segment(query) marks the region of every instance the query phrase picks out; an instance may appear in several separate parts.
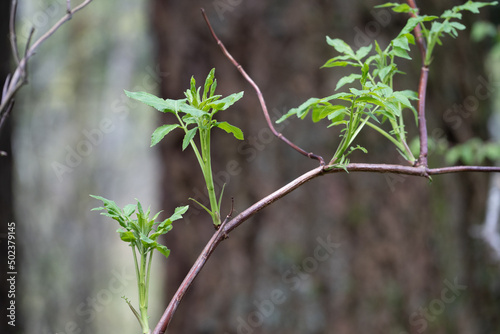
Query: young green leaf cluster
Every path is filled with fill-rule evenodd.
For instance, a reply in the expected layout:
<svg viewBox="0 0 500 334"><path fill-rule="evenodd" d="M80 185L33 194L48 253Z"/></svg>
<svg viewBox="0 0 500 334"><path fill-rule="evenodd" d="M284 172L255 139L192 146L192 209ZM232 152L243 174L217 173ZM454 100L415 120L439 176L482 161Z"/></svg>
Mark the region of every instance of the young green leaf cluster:
<svg viewBox="0 0 500 334"><path fill-rule="evenodd" d="M136 311L129 301L125 299L131 309L138 320L144 333L150 333L147 312L148 308L149 282L153 252L155 249L168 258L170 251L167 247L157 242L159 236L168 233L172 228L172 222L176 220L181 219L183 214L188 210L188 206L184 206L176 208L173 215L161 222L155 222L160 212L150 219L150 208L145 213L139 201L138 200L137 205L129 204L122 209L117 206L115 202L99 196L90 195L90 196L103 202L104 206L92 209L92 211L99 210L105 210L100 214L116 220L119 223L120 227L117 231L120 235L121 240L128 242L132 248L139 291L139 312ZM135 212L137 219L131 218ZM138 260L138 254L140 259L140 264Z"/></svg>
<svg viewBox="0 0 500 334"><path fill-rule="evenodd" d="M223 190L222 189L218 202L215 193L212 173L210 141L212 128L219 128L233 135L237 139L244 140L243 132L237 127L226 122L220 122L213 118L218 111L226 110L243 96L243 92L232 94L224 98L215 94L217 83L214 74L216 69L212 69L206 78L202 94L201 87L196 88L196 81L192 76L189 88L185 93L186 98L178 100L163 99L144 92L124 92L130 97L153 107L162 112L173 113L179 123L162 125L154 131L151 140L151 146L155 145L174 129L181 128L185 133L182 145L183 151L188 145L192 147L203 173L210 201L210 209L198 202L211 216L215 226L219 226L221 222L220 215L220 209ZM199 140L200 150L194 140L196 134L199 134Z"/></svg>
<svg viewBox="0 0 500 334"><path fill-rule="evenodd" d="M293 115L303 120L311 111L313 123L327 118L330 122L330 126L341 126L341 140L329 164L344 168L349 162L347 156L356 149L366 150L358 145L352 146L355 139L366 124L392 142L403 157L412 165L417 162L407 143L403 109L409 109L415 114L415 123L419 123L417 112L410 100L418 100L417 93L410 90L393 90L393 76L398 73L404 74L397 68L396 58L410 59L410 45L415 44L415 38L412 34L413 29L419 24L427 44L424 66L429 66L434 46L441 43L440 39L446 34L456 37L457 31L465 28L462 24L450 20L462 18L461 11L467 10L476 13L481 7L498 3L496 2L469 2L446 11L440 16L418 15L417 11L407 4L389 3L377 7L392 7L393 11L413 14L401 31L389 44L385 49L381 48L377 41L370 45L362 47L355 52L344 40L327 37L327 42L339 55L327 61L322 67L354 67L357 71L341 78L336 85L335 91L348 84L357 83L358 88L350 87L347 92L340 92L324 98L311 98L298 107L290 110L277 121L278 123ZM433 21L431 28L427 29L423 23ZM391 125L389 131L381 125L387 122Z"/></svg>
<svg viewBox="0 0 500 334"><path fill-rule="evenodd" d="M324 98L312 98L296 108L292 109L277 122L280 122L294 114L303 120L311 110L314 123L326 118L330 121L330 126L342 126L341 135L341 141L330 163L343 168L348 162L347 156L354 150L359 149L366 150L359 146L352 146L355 139L365 125L370 126L394 143L402 155L412 164L415 160L407 144L402 110L406 108L412 110L416 115L416 111L410 101L417 99L415 92L408 90L397 91L393 89L393 78L395 74L400 73L395 62L396 57L408 58L409 44L414 44L414 37L409 33L400 33L383 51L377 41L372 45L362 47L355 52L349 45L340 39L332 39L327 36L327 43L335 49L340 55L328 60L322 67L343 67L350 66L358 69L359 73L353 73L341 78L337 83L336 90L354 82L359 82L360 88L349 88L349 92L340 92ZM392 129L388 131L382 128L382 123L387 121L390 123ZM369 56L374 47L376 53Z"/></svg>
<svg viewBox="0 0 500 334"><path fill-rule="evenodd" d="M458 36L458 30L464 30L466 27L462 24L454 20L462 20L462 11L469 11L476 14L479 13L479 9L486 6L497 5L498 1L488 2L481 2L467 1L464 5L456 6L446 11L440 16L430 16L424 15L420 16L416 11L406 4L392 3L387 3L383 5L377 6L377 8L386 7L392 7L393 11L397 12L414 14L414 17L410 18L407 25L404 30L411 32L419 23L427 46L424 63L425 66L429 66L432 60L432 54L436 45L442 45L441 38L445 35L449 35L455 38ZM426 27L424 22L433 22L430 28Z"/></svg>

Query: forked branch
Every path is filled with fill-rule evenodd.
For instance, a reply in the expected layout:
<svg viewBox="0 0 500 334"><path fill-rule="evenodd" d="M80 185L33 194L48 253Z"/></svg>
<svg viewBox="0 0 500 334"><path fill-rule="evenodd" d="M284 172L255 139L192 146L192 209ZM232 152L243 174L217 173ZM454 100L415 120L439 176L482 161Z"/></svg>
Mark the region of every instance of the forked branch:
<svg viewBox="0 0 500 334"><path fill-rule="evenodd" d="M92 0L86 0L72 10L69 1L66 2L66 14L46 32L31 45L31 40L34 32L34 28L31 29L25 48L24 56L21 59L17 40L17 36L15 28L15 23L17 11L17 0L12 0L10 18L10 28L9 36L14 59L17 65L13 74L7 76L5 81L0 104L0 130L13 107L15 95L22 86L27 83L28 71L28 61L34 54L37 48L52 35L66 22L72 18L73 14L79 11L92 2Z"/></svg>

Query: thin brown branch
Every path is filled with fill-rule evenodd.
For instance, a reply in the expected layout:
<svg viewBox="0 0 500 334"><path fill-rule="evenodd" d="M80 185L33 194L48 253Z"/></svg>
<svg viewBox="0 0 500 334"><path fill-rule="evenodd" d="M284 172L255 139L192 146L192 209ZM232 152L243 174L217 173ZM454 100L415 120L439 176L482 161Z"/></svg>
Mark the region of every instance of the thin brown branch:
<svg viewBox="0 0 500 334"><path fill-rule="evenodd" d="M226 217L224 221L225 224L230 218L231 218L234 211L234 197L231 197L231 207L230 211Z"/></svg>
<svg viewBox="0 0 500 334"><path fill-rule="evenodd" d="M419 99L418 104L418 121L419 133L420 149L419 158L416 165L427 167L428 165L427 159L428 151L428 138L426 120L425 114L426 92L429 71L427 66L423 65L421 69L421 74L419 84L418 95Z"/></svg>
<svg viewBox="0 0 500 334"><path fill-rule="evenodd" d="M426 46L422 33L420 25L417 25L414 29L414 31L421 54L422 59L425 59L426 51ZM414 0L407 0L409 6L417 11L417 13L411 13L411 17L416 17L418 12L418 8Z"/></svg>
<svg viewBox="0 0 500 334"><path fill-rule="evenodd" d="M232 56L227 50L222 41L218 38L209 21L204 9L200 9L210 31L212 36L224 54L237 69L251 86L253 87L257 95L263 112L267 123L274 135L283 141L288 145L303 155L315 160L319 161L321 166L325 165L324 159L320 156L306 151L299 147L289 140L282 134L275 129L269 114L268 109L261 91L257 84L253 80L246 72L243 68Z"/></svg>
<svg viewBox="0 0 500 334"><path fill-rule="evenodd" d="M44 34L39 38L30 46L34 30L32 27L26 46L24 56L20 58L15 28L15 20L17 9L17 0L12 0L10 23L10 37L12 50L18 66L10 77L10 81L2 97L0 105L0 119L8 114L7 109L12 105L11 102L17 92L27 81L28 71L27 73L28 60L34 55L37 48L51 36L66 22L72 18L72 15L79 11L92 2L92 0L86 0L72 10L69 6L70 2L67 2L67 13Z"/></svg>
<svg viewBox="0 0 500 334"><path fill-rule="evenodd" d="M426 91L428 79L428 67L425 62L427 50L420 25L417 25L414 30L417 42L421 52L422 61L421 74L419 82L418 97L419 97L418 108L418 121L420 145L420 151L418 161L416 162L416 166L423 166L427 168L428 164L427 158L428 152L428 138L425 111ZM416 5L415 0L407 0L409 6L418 12L418 8ZM411 16L416 17L417 13L411 13Z"/></svg>
<svg viewBox="0 0 500 334"><path fill-rule="evenodd" d="M152 334L164 334L177 308L183 297L215 249L227 236L230 232L257 213L271 204L285 196L306 183L317 177L327 174L331 174L345 171L352 172L392 173L423 177L427 177L431 175L462 172L500 172L500 167L474 166L460 166L429 169L422 166L415 167L398 165L380 164L353 163L346 166L346 170L332 166L320 166L300 176L291 182L257 202L229 221L225 221L211 238L174 295Z"/></svg>

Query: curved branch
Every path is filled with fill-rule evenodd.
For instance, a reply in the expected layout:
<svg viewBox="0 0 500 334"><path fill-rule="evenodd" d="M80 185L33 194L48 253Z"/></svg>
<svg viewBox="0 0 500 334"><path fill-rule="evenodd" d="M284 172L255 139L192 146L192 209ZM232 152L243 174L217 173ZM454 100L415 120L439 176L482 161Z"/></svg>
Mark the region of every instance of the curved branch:
<svg viewBox="0 0 500 334"><path fill-rule="evenodd" d="M246 72L242 67L232 56L227 50L224 45L215 33L209 21L204 9L200 9L210 31L212 36L219 46L224 54L238 70L246 80L255 90L257 95L263 112L267 123L274 135L283 141L288 145L303 155L308 157L319 161L321 166L325 165L324 159L320 156L304 150L293 143L289 140L282 134L275 129L271 119L264 99L259 87Z"/></svg>
<svg viewBox="0 0 500 334"><path fill-rule="evenodd" d="M317 177L327 174L331 174L339 172L361 172L390 173L410 175L424 177L440 174L462 172L500 172L500 167L476 166L459 166L429 169L422 166L415 167L398 165L382 164L351 163L347 165L345 169L330 165L318 167L307 172L254 204L229 221L225 221L214 234L205 247L197 259L174 295L153 332L153 334L164 334L179 304L196 277L204 266L211 255L220 242L227 238L229 233L244 222L263 209L308 182Z"/></svg>

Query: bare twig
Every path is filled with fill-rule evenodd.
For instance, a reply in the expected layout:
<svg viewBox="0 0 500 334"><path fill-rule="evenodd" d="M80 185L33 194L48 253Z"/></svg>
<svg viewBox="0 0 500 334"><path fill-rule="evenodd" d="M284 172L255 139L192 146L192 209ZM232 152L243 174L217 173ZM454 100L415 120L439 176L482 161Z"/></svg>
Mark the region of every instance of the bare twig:
<svg viewBox="0 0 500 334"><path fill-rule="evenodd" d="M288 145L303 155L308 157L319 161L321 166L325 165L324 159L320 156L304 150L293 143L289 140L283 135L275 129L271 119L264 99L259 87L236 60L232 56L227 50L224 45L215 33L209 21L204 9L200 9L210 31L212 36L219 46L224 54L238 70L246 80L255 90L257 95L263 112L267 123L274 135L283 141Z"/></svg>
<svg viewBox="0 0 500 334"><path fill-rule="evenodd" d="M422 166L427 167L428 165L427 159L428 151L428 138L426 122L425 111L426 96L426 92L428 77L428 68L426 65L422 65L420 78L419 83L418 95L419 99L418 104L418 123L419 131L420 151L418 160L416 166Z"/></svg>
<svg viewBox="0 0 500 334"><path fill-rule="evenodd" d="M10 32L9 33L10 37L10 41L13 54L15 60L17 65L19 65L20 59L20 58L17 41L17 36L15 28L15 19L17 12L17 0L13 0L11 5L11 9L9 27Z"/></svg>
<svg viewBox="0 0 500 334"><path fill-rule="evenodd" d="M66 6L67 4L67 11L66 9L67 14L68 14L72 15L71 4L71 0L67 0Z"/></svg>
<svg viewBox="0 0 500 334"><path fill-rule="evenodd" d="M428 153L428 138L426 122L425 111L426 92L428 77L428 67L425 61L427 51L420 25L417 25L414 30L417 42L421 52L422 61L421 74L419 82L418 97L419 97L418 108L418 121L420 145L420 152L418 160L415 165L427 167L428 165L427 157ZM410 7L419 11L414 0L407 0ZM412 17L416 17L416 13L412 13Z"/></svg>
<svg viewBox="0 0 500 334"><path fill-rule="evenodd" d="M224 223L229 220L232 216L232 214L234 210L234 197L231 197L231 207L230 211L226 217L224 221Z"/></svg>
<svg viewBox="0 0 500 334"><path fill-rule="evenodd" d="M9 113L12 106L12 101L17 91L27 82L28 70L28 60L32 57L39 46L51 36L66 22L71 19L72 15L85 7L93 1L91 0L86 0L73 9L71 9L69 0L67 2L67 13L44 34L39 38L30 46L32 37L34 32L34 28L31 29L26 46L24 56L20 58L15 28L15 20L17 9L17 0L12 0L10 22L10 40L13 54L17 64L17 67L11 76L9 74L9 83L5 85L0 104L0 119L4 119ZM3 122L0 124L0 128Z"/></svg>

